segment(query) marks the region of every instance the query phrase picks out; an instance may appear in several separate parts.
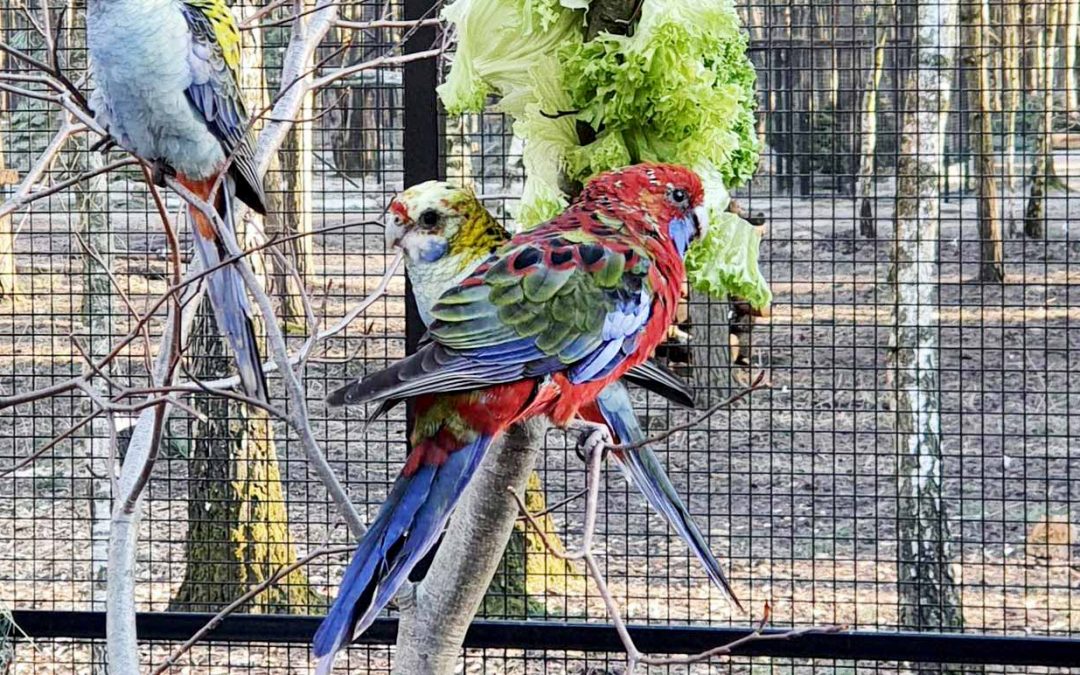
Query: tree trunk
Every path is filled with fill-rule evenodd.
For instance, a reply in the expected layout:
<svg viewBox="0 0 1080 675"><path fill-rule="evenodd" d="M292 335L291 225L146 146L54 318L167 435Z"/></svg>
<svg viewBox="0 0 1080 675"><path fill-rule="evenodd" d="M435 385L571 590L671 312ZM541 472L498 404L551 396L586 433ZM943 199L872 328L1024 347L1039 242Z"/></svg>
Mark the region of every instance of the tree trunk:
<svg viewBox="0 0 1080 675"><path fill-rule="evenodd" d="M980 240L980 263L979 280L998 283L1004 280L1002 233L996 179L996 165L994 153L992 113L992 84L990 80L990 46L987 36L991 32L989 0L964 0L961 19L963 28L964 62L967 72L975 74L975 90L971 98L970 126L978 180L978 216Z"/></svg>
<svg viewBox="0 0 1080 675"><path fill-rule="evenodd" d="M194 397L193 406L206 417L207 422L193 421L193 446L189 469L188 533L185 545L186 576L172 604L178 610L214 612L297 559L291 534L271 421L265 412L231 400L208 396ZM191 368L197 379L214 379L229 375L233 358L216 326L207 298L200 309L201 315L193 328L190 348ZM312 606L322 606L325 602L309 588L305 572L300 568L254 599L249 609L270 613L309 613ZM261 65L261 37L256 30L245 34L241 87L248 92L264 92ZM256 228L237 222L239 240L245 249L261 243ZM262 256L254 255L247 257L257 272L265 272ZM242 16L255 8L247 2L237 12ZM261 330L261 322L256 318L256 330ZM251 108L258 109L264 101Z"/></svg>
<svg viewBox="0 0 1080 675"><path fill-rule="evenodd" d="M12 214L0 216L0 300L5 299L13 300L18 294L14 249L14 235ZM5 91L0 91L0 141L0 195L5 186L17 182L7 169L5 156L6 134L12 131L9 127L13 114L10 105L10 94ZM9 9L0 9L0 36L5 36L5 22ZM7 72L7 53L0 51L0 72Z"/></svg>
<svg viewBox="0 0 1080 675"><path fill-rule="evenodd" d="M568 594L582 594L585 590L585 580L580 570L575 568L574 564L551 554L540 535L526 523L518 521L514 525L501 560L478 612L481 617L505 619L523 619L548 612L541 598L551 594L564 598ZM524 490L524 503L531 513L546 511L547 505L540 476L535 470L529 474ZM554 517L549 513L537 519L549 540L558 544L560 538ZM520 430L514 438L520 438L519 446L511 446L511 452L523 452L526 448L521 446L521 442L530 442L543 447L542 428L537 438L522 437Z"/></svg>
<svg viewBox="0 0 1080 675"><path fill-rule="evenodd" d="M185 545L186 575L171 608L182 611L215 612L296 559L270 421L265 412L219 397L200 395L191 401L208 421L192 421L193 450L189 462L188 533ZM209 301L204 299L189 348L192 372L198 379L215 379L228 374L232 361L231 353L218 333ZM310 590L304 572L299 569L252 600L249 610L268 613L310 613L312 606L321 607L324 601Z"/></svg>
<svg viewBox="0 0 1080 675"><path fill-rule="evenodd" d="M731 386L731 364L729 302L727 298L716 298L691 290L688 306L689 331L693 336L689 349L690 377L699 405L706 407L713 405L727 397Z"/></svg>
<svg viewBox="0 0 1080 675"><path fill-rule="evenodd" d="M377 110L387 102L382 98L388 93L377 85L369 85L362 76L338 84L342 89L333 88L328 92L335 101L339 94L345 94L341 103L340 125L333 131L332 150L337 170L345 176L357 178L380 171L382 158ZM370 29L363 32L364 40L358 34L356 44L347 50L346 57L349 63L369 60L381 55L384 45L392 41L386 29ZM383 3L347 3L342 6L343 18L356 21L372 21L381 18L385 9Z"/></svg>
<svg viewBox="0 0 1080 675"><path fill-rule="evenodd" d="M1021 26L1022 16L1021 0L1003 0L1004 4L1002 9L1003 23L1001 31L1002 41L1002 79L1004 96L1003 135L1003 170L1005 185L1010 190L1015 187L1017 174L1016 165L1017 126L1022 90L1021 64L1023 51Z"/></svg>
<svg viewBox="0 0 1080 675"><path fill-rule="evenodd" d="M1066 94L1065 101L1065 110L1071 123L1080 112L1080 92L1078 92L1077 73L1077 56L1078 40L1080 40L1080 0L1065 0L1064 14L1065 34L1063 45L1064 53L1065 85Z"/></svg>
<svg viewBox="0 0 1080 675"><path fill-rule="evenodd" d="M468 187L478 192L482 192L482 180L480 186L475 185L475 175L473 169L473 149L471 143L472 139L478 137L476 127L477 117L473 115L464 115L447 121L445 172L445 178L451 184L462 187Z"/></svg>
<svg viewBox="0 0 1080 675"><path fill-rule="evenodd" d="M877 234L872 198L877 138L877 112L880 83L883 75L888 40L891 33L891 19L893 15L891 3L882 6L875 3L868 13L874 30L877 34L871 67L866 79L863 95L859 129L860 133L860 143L859 166L856 179L856 194L859 201L859 231L861 235L870 238L875 238Z"/></svg>
<svg viewBox="0 0 1080 675"><path fill-rule="evenodd" d="M895 288L894 327L892 337L892 367L895 378L899 505L898 578L900 628L907 630L958 630L963 626L958 591L952 575L952 538L942 500L942 469L937 326L938 258L940 184L956 42L957 1L927 0L917 4L917 33L915 37L915 63L905 85L896 213L896 243L892 273ZM922 670L921 665L911 664L911 669Z"/></svg>
<svg viewBox="0 0 1080 675"><path fill-rule="evenodd" d="M439 547L428 575L415 589L415 597L402 608L393 671L396 675L448 675L455 672L465 634L501 559L517 515L517 505L507 488L522 496L528 478L543 446L544 420L534 419L514 427L505 434L502 446L488 453L452 516L447 533Z"/></svg>
<svg viewBox="0 0 1080 675"><path fill-rule="evenodd" d="M1053 95L1054 87L1053 68L1055 64L1059 6L1057 0L1047 0L1045 11L1046 23L1042 26L1029 22L1029 30L1038 33L1035 43L1035 61L1031 68L1035 85L1032 89L1032 99L1041 102L1042 109L1035 113L1035 145L1034 156L1030 171L1030 191L1024 219L1024 232L1029 238L1042 239L1045 235L1046 197L1049 185L1054 173L1051 137L1053 129ZM1035 92L1042 93L1041 99Z"/></svg>

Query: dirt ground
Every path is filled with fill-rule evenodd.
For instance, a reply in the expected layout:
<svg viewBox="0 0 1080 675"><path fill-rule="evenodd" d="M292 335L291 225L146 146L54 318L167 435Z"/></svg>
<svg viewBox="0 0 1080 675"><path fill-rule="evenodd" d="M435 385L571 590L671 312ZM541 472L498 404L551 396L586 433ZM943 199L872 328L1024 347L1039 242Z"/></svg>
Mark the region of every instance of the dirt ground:
<svg viewBox="0 0 1080 675"><path fill-rule="evenodd" d="M737 592L756 617L769 601L776 625L842 624L864 630L897 628L897 457L888 365L892 297L889 286L891 182L878 183L878 240L856 238L853 199L830 194L806 199L762 189L743 196L742 204L768 219L761 256L776 299L771 314L753 333L754 369L766 368L772 387L693 431L677 433L657 447L677 486L728 568ZM1007 283L993 287L975 283L978 255L974 199L952 196L942 214L939 312L944 480L942 495L956 544L953 565L968 631L999 633L1070 634L1080 630L1080 560L1075 538L1080 500L1080 376L1080 233L1068 231L1080 200L1062 191L1050 198L1047 240L1032 242L1010 234L1005 246ZM65 443L15 478L0 479L0 541L10 542L10 555L0 556L0 604L17 608L91 609L104 598L93 582L89 492L97 478L88 471L86 442ZM0 307L0 395L25 390L67 377L81 364L68 336L85 332L79 317L82 261L59 203L51 215L27 222L18 243L24 298ZM616 471L608 473L600 528L610 582L631 622L745 624L750 617L734 615L687 552ZM404 328L400 279L363 320L328 346L329 363L313 363L307 376L315 430L356 501L373 514L404 453L401 417L363 428L364 411L329 411L320 403L326 389L402 353ZM170 456L155 471L144 525L138 590L141 610L164 610L182 578L188 467L183 456ZM378 227L320 236L316 249L320 311L332 322L376 284L386 262ZM123 203L117 191L114 221L118 276L138 305L164 288L163 241L140 203ZM296 442L279 427L277 435L296 546L303 553L325 540L346 538ZM305 647L221 646L199 647L177 673L308 673ZM0 417L0 464L6 466L72 424L78 403L61 396ZM465 673L617 673L619 660L582 659L580 655L489 652L469 658ZM88 672L89 646L60 642L18 649L15 673ZM551 433L541 469L550 502L571 495L583 485L583 467L558 431ZM549 618L604 620L602 603L592 588L583 595L548 594L543 598ZM386 191L369 186L363 202L326 205L316 226L379 213ZM650 429L663 430L689 417L638 394ZM311 565L311 583L329 591L346 561L344 557ZM383 672L386 650L356 650L352 656L355 672ZM555 512L571 543L581 532L580 502ZM126 355L117 377L138 371L143 348L137 341ZM801 666L747 660L733 667L740 671ZM147 661L159 662L171 644L147 647ZM716 664L669 672L727 672ZM178 415L171 432L182 439L188 421ZM123 319L113 333L128 331Z"/></svg>

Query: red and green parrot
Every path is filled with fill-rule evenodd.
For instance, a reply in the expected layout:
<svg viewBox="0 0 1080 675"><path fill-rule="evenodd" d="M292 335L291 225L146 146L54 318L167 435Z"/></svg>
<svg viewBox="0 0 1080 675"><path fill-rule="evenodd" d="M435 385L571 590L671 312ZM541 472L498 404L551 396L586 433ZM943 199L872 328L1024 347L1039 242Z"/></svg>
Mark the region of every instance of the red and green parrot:
<svg viewBox="0 0 1080 675"><path fill-rule="evenodd" d="M406 265L419 312L426 324L432 322L432 308L444 291L461 281L512 237L484 207L472 192L441 181L428 181L403 191L390 202L389 210L393 218L386 231L387 243L404 249ZM739 606L720 564L710 550L706 540L679 496L654 452L647 445L627 451L613 451L612 456L629 482L640 490L650 504L680 535L716 585L735 605ZM607 426L612 437L619 443L631 444L644 442L647 437L634 412L631 397L625 385L620 380L607 386L593 402L581 408L579 415L588 421ZM689 405L693 397L677 377L649 361L649 371L631 369L624 378L662 395L670 395L676 404ZM659 384L651 375L662 373Z"/></svg>
<svg viewBox="0 0 1080 675"><path fill-rule="evenodd" d="M175 175L178 182L203 200L212 200L225 226L219 230L195 207L189 209L195 246L204 268L214 267L229 256L229 248L241 249L236 241L235 210L237 198L261 215L267 212L262 179L255 166L252 131L239 86L240 30L224 0L90 0L87 10L87 38L92 76L96 86L90 101L96 117L117 144L154 166L156 181L163 184L164 173ZM265 401L268 396L247 291L236 262L208 275L207 285L217 324L233 350L243 388L248 395ZM229 247L218 236L230 238ZM222 187L213 193L220 177Z"/></svg>
<svg viewBox="0 0 1080 675"><path fill-rule="evenodd" d="M431 306L430 340L412 355L331 393L326 400L331 406L415 399L415 421L407 461L345 572L336 599L314 637L313 652L320 660L318 672L329 673L335 653L357 633L366 630L399 589L412 569L438 539L456 503L491 444L514 423L545 414L556 426L566 427L610 385L635 366L644 363L664 338L674 318L685 274L684 255L707 224L701 179L691 170L674 165L644 164L599 175L588 184L581 198L555 219L515 236L448 290Z"/></svg>

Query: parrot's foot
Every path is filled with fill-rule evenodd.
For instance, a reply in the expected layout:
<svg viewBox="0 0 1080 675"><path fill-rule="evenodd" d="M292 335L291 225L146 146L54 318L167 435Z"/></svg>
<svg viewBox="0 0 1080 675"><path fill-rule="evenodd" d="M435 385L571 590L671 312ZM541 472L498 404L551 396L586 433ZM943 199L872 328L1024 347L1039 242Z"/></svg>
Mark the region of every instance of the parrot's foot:
<svg viewBox="0 0 1080 675"><path fill-rule="evenodd" d="M570 424L570 430L581 432L575 448L577 454L582 461L587 462L588 458L598 452L606 453L609 446L614 445L615 441L608 427L602 424L581 420L576 420Z"/></svg>
<svg viewBox="0 0 1080 675"><path fill-rule="evenodd" d="M166 177L176 177L176 171L170 166L162 160L154 160L152 163L152 179L155 185L159 187L166 187Z"/></svg>
<svg viewBox="0 0 1080 675"><path fill-rule="evenodd" d="M100 152L102 155L118 145L115 139L110 136L107 136L102 138L89 147L90 152Z"/></svg>

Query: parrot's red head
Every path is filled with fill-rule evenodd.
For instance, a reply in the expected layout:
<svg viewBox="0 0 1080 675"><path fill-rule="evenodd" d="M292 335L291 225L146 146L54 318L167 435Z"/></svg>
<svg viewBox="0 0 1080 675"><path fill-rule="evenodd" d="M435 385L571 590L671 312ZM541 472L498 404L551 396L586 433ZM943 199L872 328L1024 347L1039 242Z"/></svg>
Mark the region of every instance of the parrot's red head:
<svg viewBox="0 0 1080 675"><path fill-rule="evenodd" d="M637 223L627 223L638 229L645 229L638 234L664 236L672 241L681 256L685 256L690 243L705 234L708 224L707 212L704 206L704 188L700 177L692 170L679 165L646 163L632 166L598 175L586 185L576 202L603 210L612 205L627 205L648 215Z"/></svg>

